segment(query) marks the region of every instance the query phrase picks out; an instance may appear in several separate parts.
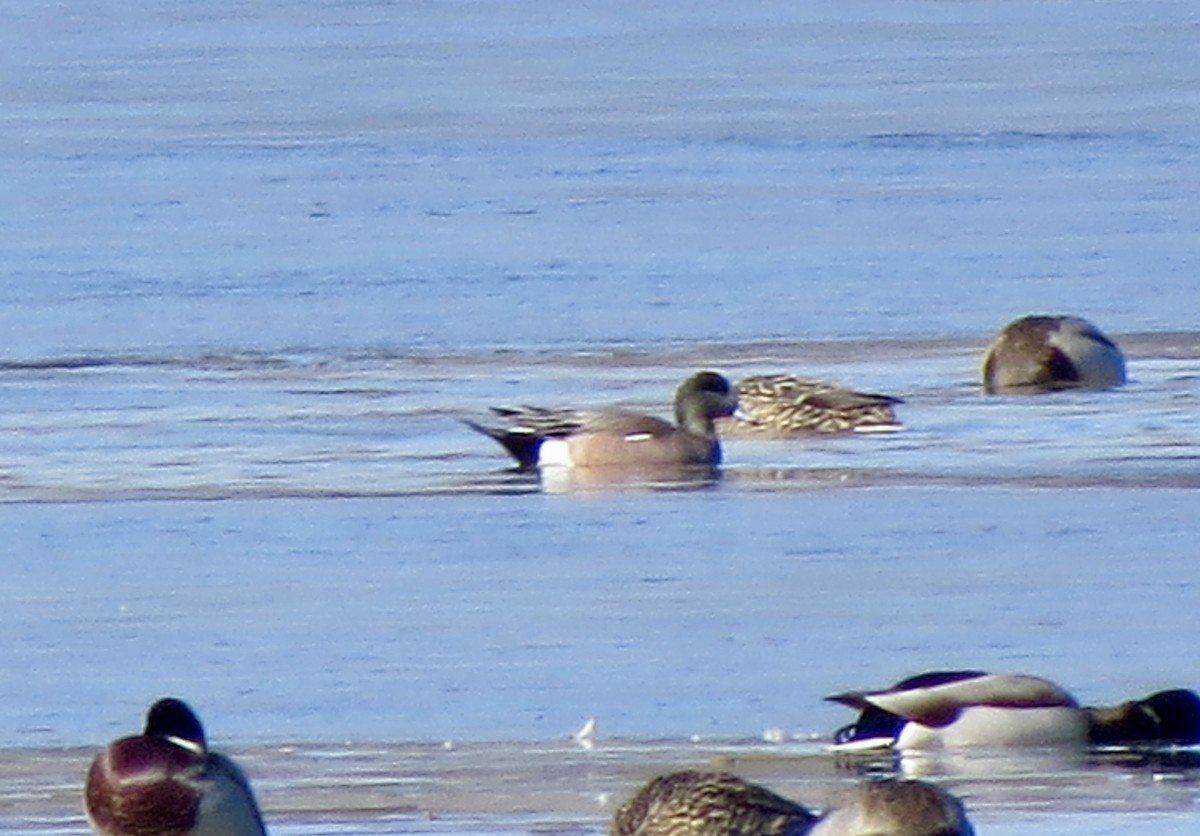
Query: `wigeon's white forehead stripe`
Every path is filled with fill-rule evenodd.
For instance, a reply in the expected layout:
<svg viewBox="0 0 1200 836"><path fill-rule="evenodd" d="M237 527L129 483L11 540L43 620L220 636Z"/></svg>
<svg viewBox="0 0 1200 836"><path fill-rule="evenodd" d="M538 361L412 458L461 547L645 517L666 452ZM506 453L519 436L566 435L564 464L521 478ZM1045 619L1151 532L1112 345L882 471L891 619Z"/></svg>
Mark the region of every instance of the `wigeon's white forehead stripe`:
<svg viewBox="0 0 1200 836"><path fill-rule="evenodd" d="M204 748L198 742L175 736L168 736L164 739L179 747L199 755L204 754Z"/></svg>

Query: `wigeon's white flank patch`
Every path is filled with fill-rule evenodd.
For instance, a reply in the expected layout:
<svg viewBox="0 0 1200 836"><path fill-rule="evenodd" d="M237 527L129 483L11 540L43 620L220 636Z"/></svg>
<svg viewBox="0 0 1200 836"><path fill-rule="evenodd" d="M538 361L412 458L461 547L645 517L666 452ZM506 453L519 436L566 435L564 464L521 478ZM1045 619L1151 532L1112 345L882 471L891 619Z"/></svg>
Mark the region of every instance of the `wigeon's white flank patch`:
<svg viewBox="0 0 1200 836"><path fill-rule="evenodd" d="M880 434L902 432L905 428L898 424L868 424L854 427L853 432L861 434L870 434L875 433Z"/></svg>
<svg viewBox="0 0 1200 836"><path fill-rule="evenodd" d="M652 434L644 432L637 432L635 433L630 433L623 436L624 441L632 443L650 440L653 438Z"/></svg>
<svg viewBox="0 0 1200 836"><path fill-rule="evenodd" d="M573 466L568 443L565 439L553 438L547 438L542 441L538 451L538 466L563 467L569 467Z"/></svg>
<svg viewBox="0 0 1200 836"><path fill-rule="evenodd" d="M828 749L833 752L844 753L873 751L890 748L895 742L893 737L873 737L832 744Z"/></svg>

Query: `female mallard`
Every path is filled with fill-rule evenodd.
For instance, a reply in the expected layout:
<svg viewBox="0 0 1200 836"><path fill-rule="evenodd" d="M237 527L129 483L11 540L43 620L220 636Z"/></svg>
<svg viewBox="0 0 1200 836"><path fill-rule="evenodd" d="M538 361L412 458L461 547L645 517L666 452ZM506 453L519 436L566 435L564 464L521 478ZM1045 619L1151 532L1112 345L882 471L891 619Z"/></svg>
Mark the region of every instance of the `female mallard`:
<svg viewBox="0 0 1200 836"><path fill-rule="evenodd" d="M609 836L838 836L974 836L960 801L934 785L918 781L882 781L858 785L844 801L817 818L804 807L763 787L727 773L686 771L666 774L650 781L614 814Z"/></svg>
<svg viewBox="0 0 1200 836"><path fill-rule="evenodd" d="M615 812L609 832L611 836L803 836L816 817L803 807L760 786L724 772L681 771L660 776L650 781Z"/></svg>
<svg viewBox="0 0 1200 836"><path fill-rule="evenodd" d="M1090 322L1074 316L1025 316L1005 325L985 351L981 367L983 388L988 394L1001 393L1042 392L1073 388L1100 389L1124 385L1126 377L1125 360L1119 347Z"/></svg>
<svg viewBox="0 0 1200 836"><path fill-rule="evenodd" d="M849 797L824 814L809 832L809 836L974 836L974 830L959 799L934 784L912 780L880 780L861 783L854 788Z"/></svg>
<svg viewBox="0 0 1200 836"><path fill-rule="evenodd" d="M85 792L86 813L94 831L101 836L266 836L264 824L248 780L232 760L208 749L200 721L184 702L168 697L155 703L149 710L143 734L121 738L109 744L92 762L87 776Z"/></svg>
<svg viewBox="0 0 1200 836"><path fill-rule="evenodd" d="M785 374L748 376L737 383L738 414L717 421L717 430L722 435L766 435L785 437L832 433L893 431L903 428L892 408L903 400L892 396L862 393L819 380L802 378Z"/></svg>
<svg viewBox="0 0 1200 836"><path fill-rule="evenodd" d="M925 672L883 690L845 692L827 698L860 710L858 721L836 732L834 748L843 751L888 747L904 750L970 746L1022 746L1188 744L1200 742L1200 698L1191 691L1180 689L1155 693L1144 699L1110 707L1081 707L1069 693L1049 680L1022 674L998 674L975 671Z"/></svg>
<svg viewBox="0 0 1200 836"><path fill-rule="evenodd" d="M720 463L721 452L714 428L714 419L734 414L738 401L728 381L716 372L704 371L687 378L677 389L674 401L675 425L653 416L614 407L590 410L529 407L492 409L505 423L501 426L491 426L467 420L463 423L499 442L524 470L545 466L632 468L649 468L699 465L711 467Z"/></svg>

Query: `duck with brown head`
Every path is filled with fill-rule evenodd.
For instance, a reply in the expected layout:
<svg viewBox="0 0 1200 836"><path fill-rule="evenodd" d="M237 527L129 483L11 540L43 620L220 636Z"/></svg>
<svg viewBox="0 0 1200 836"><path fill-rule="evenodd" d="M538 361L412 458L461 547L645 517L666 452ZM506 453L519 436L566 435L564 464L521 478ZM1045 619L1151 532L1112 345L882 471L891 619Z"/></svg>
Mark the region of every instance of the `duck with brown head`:
<svg viewBox="0 0 1200 836"><path fill-rule="evenodd" d="M871 780L857 784L851 792L831 809L824 813L810 832L808 836L974 836L975 831L960 800L947 791L932 783L910 780Z"/></svg>
<svg viewBox="0 0 1200 836"><path fill-rule="evenodd" d="M818 836L973 836L974 832L960 800L939 787L922 781L876 781L857 784L819 818L803 806L764 787L725 772L679 771L653 778L615 812L609 831L610 836Z"/></svg>
<svg viewBox="0 0 1200 836"><path fill-rule="evenodd" d="M1021 394L1070 389L1105 389L1124 385L1126 378L1125 358L1118 346L1092 323L1075 316L1038 315L1019 318L1005 325L986 349L981 366L982 383L985 393Z"/></svg>
<svg viewBox="0 0 1200 836"><path fill-rule="evenodd" d="M150 707L143 733L118 739L108 745L93 760L86 779L85 806L90 825L99 836L266 836L261 814L247 778L232 760L208 749L203 727L193 711L179 699L163 698Z"/></svg>

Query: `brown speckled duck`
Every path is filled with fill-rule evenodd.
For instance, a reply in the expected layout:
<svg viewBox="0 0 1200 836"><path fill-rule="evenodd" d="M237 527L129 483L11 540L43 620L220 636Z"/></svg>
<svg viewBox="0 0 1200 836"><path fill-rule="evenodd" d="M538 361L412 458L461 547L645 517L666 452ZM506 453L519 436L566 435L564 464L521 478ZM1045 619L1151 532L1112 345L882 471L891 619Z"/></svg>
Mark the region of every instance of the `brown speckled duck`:
<svg viewBox="0 0 1200 836"><path fill-rule="evenodd" d="M951 794L931 784L919 781L888 781L868 782L857 786L819 818L800 805L761 786L723 772L683 771L662 775L650 781L614 813L609 836L973 836L974 832L960 801Z"/></svg>
<svg viewBox="0 0 1200 836"><path fill-rule="evenodd" d="M896 397L858 392L821 380L803 378L788 374L771 374L746 377L738 382L736 387L739 409L737 414L717 421L717 432L723 436L762 436L783 438L835 433L896 431L903 427L894 414L894 406L903 402Z"/></svg>
<svg viewBox="0 0 1200 836"><path fill-rule="evenodd" d="M825 813L809 832L809 836L974 836L974 829L960 800L942 788L927 782L911 780L880 780L861 783L847 797Z"/></svg>
<svg viewBox="0 0 1200 836"><path fill-rule="evenodd" d="M802 806L758 785L724 772L680 771L656 777L650 781L616 811L609 830L610 836L803 836L817 818Z"/></svg>

